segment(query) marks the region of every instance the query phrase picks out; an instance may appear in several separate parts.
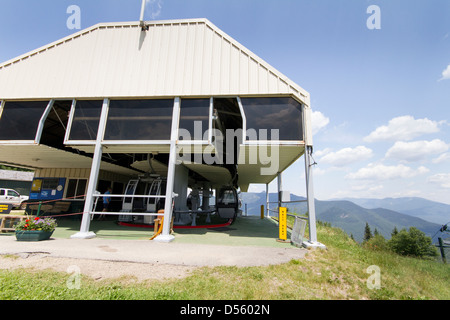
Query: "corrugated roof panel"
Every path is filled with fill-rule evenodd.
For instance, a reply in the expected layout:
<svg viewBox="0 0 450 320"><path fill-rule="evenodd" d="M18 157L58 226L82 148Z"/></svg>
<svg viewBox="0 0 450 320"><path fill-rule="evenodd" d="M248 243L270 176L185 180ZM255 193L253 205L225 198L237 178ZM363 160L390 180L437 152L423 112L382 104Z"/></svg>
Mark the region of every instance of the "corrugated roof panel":
<svg viewBox="0 0 450 320"><path fill-rule="evenodd" d="M256 94L260 91L258 89L259 82L258 67L258 63L256 60L251 57L249 57L249 75L248 80L249 86L248 93L252 94Z"/></svg>
<svg viewBox="0 0 450 320"><path fill-rule="evenodd" d="M202 78L204 65L206 57L204 56L205 52L204 52L206 37L205 28L206 30L206 24L197 24L194 26L190 25L190 29L195 30L195 40L189 44L192 52L192 74L189 74L187 70L185 70L186 74L185 77L186 81L185 86L186 90L182 93L187 94L190 92L201 92L202 88Z"/></svg>
<svg viewBox="0 0 450 320"><path fill-rule="evenodd" d="M249 58L247 54L241 52L240 59L240 64L238 72L239 72L240 76L240 81L239 94L244 94L244 93L249 91Z"/></svg>
<svg viewBox="0 0 450 320"><path fill-rule="evenodd" d="M293 93L300 100L309 105L309 97L308 93L205 19L195 20L163 21L150 23L148 32L142 32L137 22L123 23L100 24L0 65L0 98L5 99L132 97L238 95L281 94Z"/></svg>
<svg viewBox="0 0 450 320"><path fill-rule="evenodd" d="M263 91L270 92L268 86L268 69L263 66L259 66L258 75L259 83L259 87L258 87L260 92Z"/></svg>
<svg viewBox="0 0 450 320"><path fill-rule="evenodd" d="M173 76L174 87L179 88L179 92L184 92L184 77L187 57L189 56L187 51L188 49L187 45L188 33L188 25L184 23L180 24L180 25L176 40L177 40L177 47L173 50L172 50L175 57L174 73ZM183 54L177 54L177 52L183 52Z"/></svg>
<svg viewBox="0 0 450 320"><path fill-rule="evenodd" d="M239 49L235 45L231 45L230 62L230 92L239 92L240 86L240 78L239 74L240 66L240 53Z"/></svg>
<svg viewBox="0 0 450 320"><path fill-rule="evenodd" d="M274 73L270 71L268 73L268 83L269 91L273 92L277 92L279 90L278 85L278 79Z"/></svg>
<svg viewBox="0 0 450 320"><path fill-rule="evenodd" d="M180 67L180 73L177 78L181 83L181 91L183 95L187 94L193 90L193 84L192 82L194 69L195 53L197 38L197 28L194 26L189 26L188 24L185 26L186 30L186 37L184 43L183 43L185 55L184 56L183 67Z"/></svg>

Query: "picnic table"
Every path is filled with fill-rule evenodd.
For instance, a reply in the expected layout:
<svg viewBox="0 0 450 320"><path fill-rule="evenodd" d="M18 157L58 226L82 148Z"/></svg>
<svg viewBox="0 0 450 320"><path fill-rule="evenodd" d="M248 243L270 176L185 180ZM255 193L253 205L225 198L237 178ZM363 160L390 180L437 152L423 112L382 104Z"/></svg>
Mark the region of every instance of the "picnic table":
<svg viewBox="0 0 450 320"><path fill-rule="evenodd" d="M24 220L29 219L34 219L34 217L25 215L14 215L7 214L3 215L0 215L1 220L0 227L0 233L3 233L9 231L15 231L15 227L14 226L16 222L15 220L19 220L19 223Z"/></svg>

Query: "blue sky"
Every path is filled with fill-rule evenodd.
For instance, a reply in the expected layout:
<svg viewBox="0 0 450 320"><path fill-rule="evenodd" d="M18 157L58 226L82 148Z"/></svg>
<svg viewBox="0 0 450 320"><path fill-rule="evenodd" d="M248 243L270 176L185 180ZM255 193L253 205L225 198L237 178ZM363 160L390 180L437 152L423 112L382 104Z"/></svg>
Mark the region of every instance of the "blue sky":
<svg viewBox="0 0 450 320"><path fill-rule="evenodd" d="M145 20L157 20L191 18L207 18L224 31L306 90L311 93L315 130L315 159L318 164L315 168L314 181L316 198L323 200L344 197L369 197L376 198L410 196L417 196L450 204L450 0L420 1L392 0L226 0L149 0ZM135 21L139 19L141 0L39 0L2 0L0 6L0 61L5 61L76 32L67 27L69 5L78 5L81 10L81 29L86 28L100 22ZM302 158L283 175L283 189L304 196L304 162ZM369 29L366 22L373 15L366 10L373 4L380 8L380 29ZM265 186L252 186L251 191L265 191ZM271 183L270 190L276 191L276 183Z"/></svg>

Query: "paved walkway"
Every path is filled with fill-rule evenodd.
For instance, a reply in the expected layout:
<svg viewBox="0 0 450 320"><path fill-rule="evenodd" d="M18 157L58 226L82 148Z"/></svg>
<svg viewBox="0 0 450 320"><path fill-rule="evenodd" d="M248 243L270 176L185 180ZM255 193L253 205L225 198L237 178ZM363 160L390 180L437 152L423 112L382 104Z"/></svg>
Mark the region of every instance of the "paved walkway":
<svg viewBox="0 0 450 320"><path fill-rule="evenodd" d="M121 240L96 238L87 240L53 238L47 241L35 242L18 242L14 236L0 236L0 255L9 254L33 254L42 253L49 257L126 262L157 264L167 264L185 266L237 266L241 267L250 266L261 266L285 263L293 259L302 259L308 250L292 247L283 248L251 246L235 246L181 243L159 243L147 240Z"/></svg>

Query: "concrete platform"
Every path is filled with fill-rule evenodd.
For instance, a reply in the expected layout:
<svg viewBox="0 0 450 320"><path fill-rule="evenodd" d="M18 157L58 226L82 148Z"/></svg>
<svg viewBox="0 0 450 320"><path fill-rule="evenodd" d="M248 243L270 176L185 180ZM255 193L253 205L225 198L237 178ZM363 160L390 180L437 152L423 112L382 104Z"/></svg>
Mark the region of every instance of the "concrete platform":
<svg viewBox="0 0 450 320"><path fill-rule="evenodd" d="M111 221L101 222L93 221L92 229L98 236L93 239L70 239L70 236L78 231L79 225L78 221L60 222L60 226L55 232L51 240L38 242L17 242L14 235L0 236L0 254L44 254L49 257L82 259L110 261L189 266L261 266L285 263L295 259L302 259L307 251L289 244L277 242L277 229L276 224L267 219L243 218L231 226L220 230L202 229L181 230L174 232L175 240L170 243L160 243L148 240L152 233L151 229L124 228Z"/></svg>

